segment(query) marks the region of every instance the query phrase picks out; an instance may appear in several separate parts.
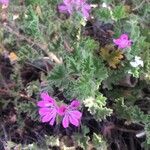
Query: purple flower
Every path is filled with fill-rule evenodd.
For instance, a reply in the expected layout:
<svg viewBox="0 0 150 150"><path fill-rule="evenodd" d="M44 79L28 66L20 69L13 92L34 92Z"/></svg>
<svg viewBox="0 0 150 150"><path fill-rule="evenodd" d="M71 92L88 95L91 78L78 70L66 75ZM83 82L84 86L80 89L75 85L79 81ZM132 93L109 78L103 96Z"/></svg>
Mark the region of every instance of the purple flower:
<svg viewBox="0 0 150 150"><path fill-rule="evenodd" d="M61 13L67 13L72 14L73 10L74 0L64 0L62 4L58 5L58 8Z"/></svg>
<svg viewBox="0 0 150 150"><path fill-rule="evenodd" d="M10 4L9 3L9 0L0 0L0 3L6 5Z"/></svg>
<svg viewBox="0 0 150 150"><path fill-rule="evenodd" d="M80 11L85 19L88 19L90 15L89 15L91 8L89 4L85 2L87 1L84 0L64 0L63 3L58 6L59 12L63 13L67 13L72 14L74 10L75 11Z"/></svg>
<svg viewBox="0 0 150 150"><path fill-rule="evenodd" d="M130 47L132 43L132 40L129 40L129 39L127 34L123 34L117 39L113 39L113 41L118 47L118 48L122 49Z"/></svg>
<svg viewBox="0 0 150 150"><path fill-rule="evenodd" d="M64 128L70 127L69 126L70 123L74 125L75 126L79 126L81 117L82 117L82 113L76 109L80 106L80 105L79 101L75 100L68 106L64 106L64 105L60 107L58 112L60 116L63 116L62 124Z"/></svg>
<svg viewBox="0 0 150 150"><path fill-rule="evenodd" d="M88 19L90 15L89 14L91 10L91 6L87 3L86 2L85 0L76 0L75 4L76 2L76 9L78 10L79 9L80 11L80 8L84 18L87 19Z"/></svg>
<svg viewBox="0 0 150 150"><path fill-rule="evenodd" d="M39 108L39 112L40 116L41 116L42 122L49 122L49 124L53 126L56 119L58 107L56 104L54 99L47 94L49 93L44 92L42 93L41 94L41 98L43 99L36 104L41 108Z"/></svg>
<svg viewBox="0 0 150 150"><path fill-rule="evenodd" d="M80 105L80 104L79 100L72 100L71 104L70 105L71 108L74 109L72 108L77 109Z"/></svg>
<svg viewBox="0 0 150 150"><path fill-rule="evenodd" d="M69 122L70 123L76 126L79 126L79 123L82 116L82 114L81 112L77 110L80 105L80 102L77 100L73 100L70 105L66 106L67 105L63 105L59 107L58 107L55 101L52 97L49 96L47 92L42 92L41 95L41 99L43 99L36 104L40 107L39 109L39 113L41 117L41 121L45 123L45 122L49 122L49 124L53 126L55 122L57 115L62 116L63 118L62 123L64 128L66 128L69 126Z"/></svg>

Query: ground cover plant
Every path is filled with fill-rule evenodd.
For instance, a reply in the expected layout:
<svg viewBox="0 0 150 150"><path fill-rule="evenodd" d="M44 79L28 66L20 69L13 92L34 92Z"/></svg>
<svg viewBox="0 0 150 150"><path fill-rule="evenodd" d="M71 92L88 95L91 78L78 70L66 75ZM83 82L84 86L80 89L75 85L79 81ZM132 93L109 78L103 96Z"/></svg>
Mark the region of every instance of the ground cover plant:
<svg viewBox="0 0 150 150"><path fill-rule="evenodd" d="M146 0L55 0L0 0L0 150L104 150L150 150L150 41L149 23L150 13L150 2Z"/></svg>

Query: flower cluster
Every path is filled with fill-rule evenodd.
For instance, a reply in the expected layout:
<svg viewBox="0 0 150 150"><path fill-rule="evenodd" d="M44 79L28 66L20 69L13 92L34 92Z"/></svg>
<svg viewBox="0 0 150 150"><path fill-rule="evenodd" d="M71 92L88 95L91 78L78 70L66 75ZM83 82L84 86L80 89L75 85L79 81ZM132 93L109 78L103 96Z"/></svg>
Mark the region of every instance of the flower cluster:
<svg viewBox="0 0 150 150"><path fill-rule="evenodd" d="M59 10L59 12L64 13L69 13L71 15L74 11L78 11L81 12L84 18L87 19L89 18L89 14L91 10L91 6L87 3L86 4L86 0L64 0L62 4L59 4L58 8Z"/></svg>
<svg viewBox="0 0 150 150"><path fill-rule="evenodd" d="M4 5L8 5L9 4L9 0L0 0L0 3Z"/></svg>
<svg viewBox="0 0 150 150"><path fill-rule="evenodd" d="M80 104L81 103L77 100L73 100L70 105L63 105L59 107L54 99L47 94L49 93L44 92L42 93L41 94L41 99L43 99L36 104L40 107L39 109L39 113L41 117L41 121L44 122L49 122L49 124L53 126L56 120L57 116L63 117L62 118L62 124L64 128L70 127L69 126L69 124L73 124L75 126L79 126L82 115L82 113L81 112L77 110L79 108Z"/></svg>

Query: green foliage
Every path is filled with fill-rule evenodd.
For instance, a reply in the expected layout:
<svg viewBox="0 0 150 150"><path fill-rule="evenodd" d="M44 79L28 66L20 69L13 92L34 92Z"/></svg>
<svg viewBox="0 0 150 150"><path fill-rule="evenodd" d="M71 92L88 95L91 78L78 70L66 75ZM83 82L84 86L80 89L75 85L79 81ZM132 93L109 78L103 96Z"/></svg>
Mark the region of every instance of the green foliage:
<svg viewBox="0 0 150 150"><path fill-rule="evenodd" d="M118 38L121 34L126 33L128 34L133 43L131 47L125 50L121 50L116 48L108 50L102 48L103 53L99 54L100 45L94 32L96 30L92 25L92 31L88 30L89 34L94 35L94 38L86 36L82 34L85 28L87 22L83 18L80 13L75 13L71 15L60 14L57 9L57 5L63 0L25 0L23 6L16 0L10 3L9 9L11 14L8 13L7 24L4 25L4 29L0 28L0 52L5 54L5 57L9 57L9 51L15 51L18 57L17 63L12 62L14 69L10 80L6 81L6 87L0 85L1 91L5 90L12 95L12 99L5 101L5 99L1 97L0 106L2 111L10 107L9 104L12 104L18 116L17 123L24 123L21 117L22 112L23 113L34 121L39 121L38 108L36 104L38 100L37 95L39 95L40 91L47 91L52 95L56 95L54 89L58 89L68 101L69 100L76 98L80 100L83 107L85 106L96 121L99 122L106 118L106 116L110 116L113 111L119 119L126 119L126 120L136 124L143 124L147 139L145 143L149 146L150 144L150 117L149 112L144 113L138 106L134 105L137 99L145 97L138 90L143 94L142 87L137 86L133 88L121 88L118 86L125 75L129 73L139 79L138 85L143 80L147 80L144 84L147 88L147 84L150 80L150 50L149 38L150 36L148 27L150 15L150 7L146 1L136 0L132 0L130 5L119 0L92 0L91 3L97 5L91 12L91 18L88 22L92 24L96 21L113 24L114 28L114 31L105 31L105 25L99 29L107 41L107 35L112 41L113 45L113 38ZM53 69L46 73L41 74L40 82L38 81L32 82L25 85L22 84L20 69L24 64L35 62L44 57L49 57L49 53L52 53L63 60L62 64L52 63ZM92 139L89 136L90 128L83 126L84 122L81 125L80 132L73 133L73 137L77 144L86 150L88 147L90 142L99 150L107 150L107 144L99 134L93 133ZM7 140L6 149L41 149L39 148L48 149L49 145L60 145L59 136L51 135L52 136L45 135L45 136L41 143L35 143L27 145L16 144ZM133 68L130 63L136 56L140 56L144 62L144 67ZM111 109L106 107L110 100L110 99L114 100ZM9 22L13 27L11 31L7 31L7 25L9 26ZM17 14L19 14L18 18L13 21L12 17ZM106 2L107 7L102 7L102 2ZM38 63L34 63L33 67L37 67ZM1 71L3 71L3 67L1 62ZM41 83L46 83L43 87ZM117 89L113 88L114 84ZM38 45L42 45L40 49ZM22 97L21 93L25 93ZM4 52L5 50L8 54Z"/></svg>
<svg viewBox="0 0 150 150"><path fill-rule="evenodd" d="M113 10L112 15L114 20L115 19L117 21L126 17L125 6L123 5L120 5L116 6Z"/></svg>
<svg viewBox="0 0 150 150"><path fill-rule="evenodd" d="M17 107L17 109L19 114L23 112L24 113L26 113L28 117L29 117L33 120L39 120L38 114L37 111L37 106L35 105L36 104L30 101L28 102L20 102Z"/></svg>
<svg viewBox="0 0 150 150"><path fill-rule="evenodd" d="M23 62L28 60L33 61L43 57L43 55L41 51L39 50L35 50L31 47L28 45L21 45L21 47L19 51L18 52L18 56L20 61Z"/></svg>
<svg viewBox="0 0 150 150"><path fill-rule="evenodd" d="M119 98L121 99L118 99L116 104L115 107L116 113L120 114L119 117L122 117L128 120L129 121L136 122L140 122L143 118L144 117L145 117L144 113L141 111L140 110L137 106L130 106L126 105L123 98ZM145 119L147 120L146 117Z"/></svg>
<svg viewBox="0 0 150 150"><path fill-rule="evenodd" d="M135 123L140 123L144 124L145 128L144 127L147 139L147 141L146 141L149 146L150 144L149 138L150 136L150 124L149 126L150 118L150 114L144 114L144 112L140 110L141 109L137 106L135 106L129 105L129 106L125 104L125 102L123 98L121 98L117 100L116 103L115 108L116 114L119 114L119 117L126 119L127 119L127 121Z"/></svg>
<svg viewBox="0 0 150 150"><path fill-rule="evenodd" d="M82 39L79 44L78 42L74 47L74 52L68 56L66 55L64 59L65 59L65 66L63 65L55 66L54 70L50 73L48 79L50 87L51 86L55 85L57 87L61 87L59 88L64 92L68 99L69 98L77 97L80 99L85 99L85 98L90 96L94 96L96 91L97 91L101 82L106 78L107 78L107 70L103 64L102 61L97 58L93 56L95 48L97 47L97 44L91 39Z"/></svg>
<svg viewBox="0 0 150 150"><path fill-rule="evenodd" d="M105 22L110 22L111 20L110 21L111 17L111 13L109 9L107 8L102 8L100 9L96 9L95 12L95 16L99 19Z"/></svg>
<svg viewBox="0 0 150 150"><path fill-rule="evenodd" d="M30 35L34 37L41 37L40 32L39 22L39 18L36 14L32 7L30 6L27 10L24 15L25 18L23 24L24 28L25 32L24 30L25 33Z"/></svg>
<svg viewBox="0 0 150 150"><path fill-rule="evenodd" d="M57 65L49 75L48 77L49 85L52 86L54 85L58 87L62 88L62 85L63 87L66 83L68 85L67 73L64 65Z"/></svg>
<svg viewBox="0 0 150 150"><path fill-rule="evenodd" d="M85 126L82 125L81 127L82 131L82 133L83 134L75 133L74 138L78 146L79 145L84 149L86 149L90 146L88 145L90 138L86 135L89 133L89 129Z"/></svg>
<svg viewBox="0 0 150 150"><path fill-rule="evenodd" d="M93 97L88 98L83 101L85 106L87 107L89 112L93 115L96 120L100 121L105 118L112 113L112 110L108 108L104 107L106 106L106 97L102 96L104 95L100 95L96 98L91 98Z"/></svg>
<svg viewBox="0 0 150 150"><path fill-rule="evenodd" d="M147 142L148 143L146 144L150 146L150 126L149 121L146 125L145 123L145 131L147 139L146 143Z"/></svg>
<svg viewBox="0 0 150 150"><path fill-rule="evenodd" d="M25 3L27 5L33 5L37 4L41 5L46 1L44 0L26 0Z"/></svg>
<svg viewBox="0 0 150 150"><path fill-rule="evenodd" d="M17 149L21 150L19 149L24 150L36 150L34 149L39 150L40 150L36 144L36 143L29 144L27 145L28 144L25 145L17 144L11 141L7 141L5 144L5 149Z"/></svg>
<svg viewBox="0 0 150 150"><path fill-rule="evenodd" d="M96 149L101 150L107 150L108 148L107 149L107 144L103 139L101 136L102 135L98 135L94 133L92 141L94 146L95 146Z"/></svg>
<svg viewBox="0 0 150 150"><path fill-rule="evenodd" d="M146 79L150 81L150 44L146 42L144 43L143 52L143 56L144 64L144 68L143 72Z"/></svg>

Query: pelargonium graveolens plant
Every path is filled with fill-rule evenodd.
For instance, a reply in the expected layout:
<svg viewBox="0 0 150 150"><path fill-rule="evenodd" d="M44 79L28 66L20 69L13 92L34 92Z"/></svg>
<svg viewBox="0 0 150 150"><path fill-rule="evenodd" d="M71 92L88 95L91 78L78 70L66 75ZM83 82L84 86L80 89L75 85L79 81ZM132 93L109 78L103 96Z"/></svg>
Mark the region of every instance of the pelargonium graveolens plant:
<svg viewBox="0 0 150 150"><path fill-rule="evenodd" d="M150 64L149 17L150 19L148 0L133 0L129 1L113 0L0 0L0 149L42 149L46 150L55 149L78 149L85 150L89 149L106 150L128 150L133 149L150 150Z"/></svg>

